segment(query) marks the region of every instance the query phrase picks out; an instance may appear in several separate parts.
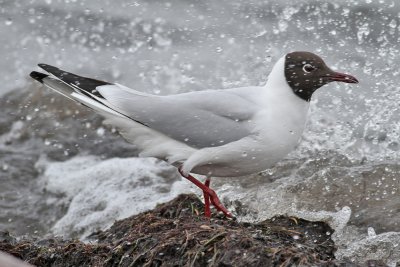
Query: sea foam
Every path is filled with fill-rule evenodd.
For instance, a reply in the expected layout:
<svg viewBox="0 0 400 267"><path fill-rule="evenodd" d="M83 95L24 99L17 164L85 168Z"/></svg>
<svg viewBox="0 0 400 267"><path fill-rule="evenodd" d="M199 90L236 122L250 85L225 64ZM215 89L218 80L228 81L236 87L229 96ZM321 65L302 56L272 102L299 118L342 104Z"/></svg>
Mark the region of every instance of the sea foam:
<svg viewBox="0 0 400 267"><path fill-rule="evenodd" d="M115 221L153 208L158 204L169 200L181 193L190 192L189 182L181 180L175 168L162 161L150 158L115 158L103 160L94 156L79 156L64 162L49 162L43 159L38 162L37 167L43 169L41 180L44 189L60 198L57 205L65 205L67 209L65 215L56 222L52 229L53 234L61 235L85 237L94 231L107 228Z"/></svg>

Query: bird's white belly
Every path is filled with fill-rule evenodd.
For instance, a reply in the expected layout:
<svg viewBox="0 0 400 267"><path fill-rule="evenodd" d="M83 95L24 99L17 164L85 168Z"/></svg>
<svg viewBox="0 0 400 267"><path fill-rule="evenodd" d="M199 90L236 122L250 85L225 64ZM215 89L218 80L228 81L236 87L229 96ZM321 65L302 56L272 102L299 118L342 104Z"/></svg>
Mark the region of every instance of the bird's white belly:
<svg viewBox="0 0 400 267"><path fill-rule="evenodd" d="M191 171L194 173L211 176L222 177L228 177L241 176L259 172L271 167L275 163L283 158L298 145L304 128L304 121L299 121L299 123L283 123L265 131L245 138L236 142L231 143L221 147L210 148L204 151L207 153L208 161L198 165Z"/></svg>

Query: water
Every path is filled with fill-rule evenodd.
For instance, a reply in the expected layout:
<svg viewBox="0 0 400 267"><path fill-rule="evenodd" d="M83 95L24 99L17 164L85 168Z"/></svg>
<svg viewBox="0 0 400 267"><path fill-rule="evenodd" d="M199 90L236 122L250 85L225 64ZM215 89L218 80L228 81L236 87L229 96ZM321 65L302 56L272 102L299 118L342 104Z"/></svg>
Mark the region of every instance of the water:
<svg viewBox="0 0 400 267"><path fill-rule="evenodd" d="M50 1L0 1L1 106L0 121L0 229L7 229L18 235L42 236L50 233L68 236L84 236L96 229L108 226L114 220L145 210L182 192L198 191L180 179L176 172L161 162L135 158L137 151L118 136L113 129L106 129L101 124L101 118L43 88L27 76L41 62L56 65L70 71L127 85L136 89L157 94L167 94L198 90L263 84L274 62L285 53L296 50L314 51L322 56L334 69L350 73L362 82L358 85L332 84L319 90L313 98L309 121L300 147L270 170L244 179L223 179L213 181L214 186L233 209L240 210L242 219L259 220L279 213L336 212L348 206L352 211L346 228L352 243L366 246L368 229L372 227L378 236L399 230L400 185L398 104L399 94L399 17L400 8L396 1L262 1L251 3L247 1L101 1L54 0ZM396 248L386 248L394 258ZM347 241L338 234L338 242ZM352 248L355 256L359 248ZM351 254L340 252L343 257ZM127 166L123 172L119 166Z"/></svg>

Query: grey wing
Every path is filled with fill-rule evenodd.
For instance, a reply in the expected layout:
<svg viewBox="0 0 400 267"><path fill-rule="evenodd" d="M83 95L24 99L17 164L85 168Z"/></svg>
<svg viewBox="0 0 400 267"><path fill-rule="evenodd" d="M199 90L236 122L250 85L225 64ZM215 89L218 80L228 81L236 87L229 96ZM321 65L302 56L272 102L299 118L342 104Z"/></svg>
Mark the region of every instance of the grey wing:
<svg viewBox="0 0 400 267"><path fill-rule="evenodd" d="M186 143L192 147L199 148L218 146L238 140L251 134L252 126L251 120L259 109L251 100L245 97L246 93L242 91L247 89L236 91L240 88L229 90L220 90L193 92L175 95L165 96L158 96L146 94L142 94L136 91L127 89L118 85L107 85L96 88L100 93L115 109L131 118L176 140ZM248 90L253 91L255 87L249 87Z"/></svg>

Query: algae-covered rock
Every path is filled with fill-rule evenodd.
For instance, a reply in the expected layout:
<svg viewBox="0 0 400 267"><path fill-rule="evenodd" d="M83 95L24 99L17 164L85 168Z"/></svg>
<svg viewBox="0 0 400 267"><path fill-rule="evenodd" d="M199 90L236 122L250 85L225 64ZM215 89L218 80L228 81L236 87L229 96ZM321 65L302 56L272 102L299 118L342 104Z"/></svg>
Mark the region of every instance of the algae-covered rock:
<svg viewBox="0 0 400 267"><path fill-rule="evenodd" d="M109 229L92 234L88 243L77 240L63 240L58 238L39 240L16 240L11 237L0 239L0 250L7 252L33 265L44 266L224 266L366 266L349 263L337 262L334 257L335 245L331 238L333 231L325 222L312 222L293 217L279 216L256 224L242 223L216 215L210 220L201 215L203 205L195 195L181 195L167 203L159 205L153 210L115 222ZM385 266L371 261L369 266Z"/></svg>

